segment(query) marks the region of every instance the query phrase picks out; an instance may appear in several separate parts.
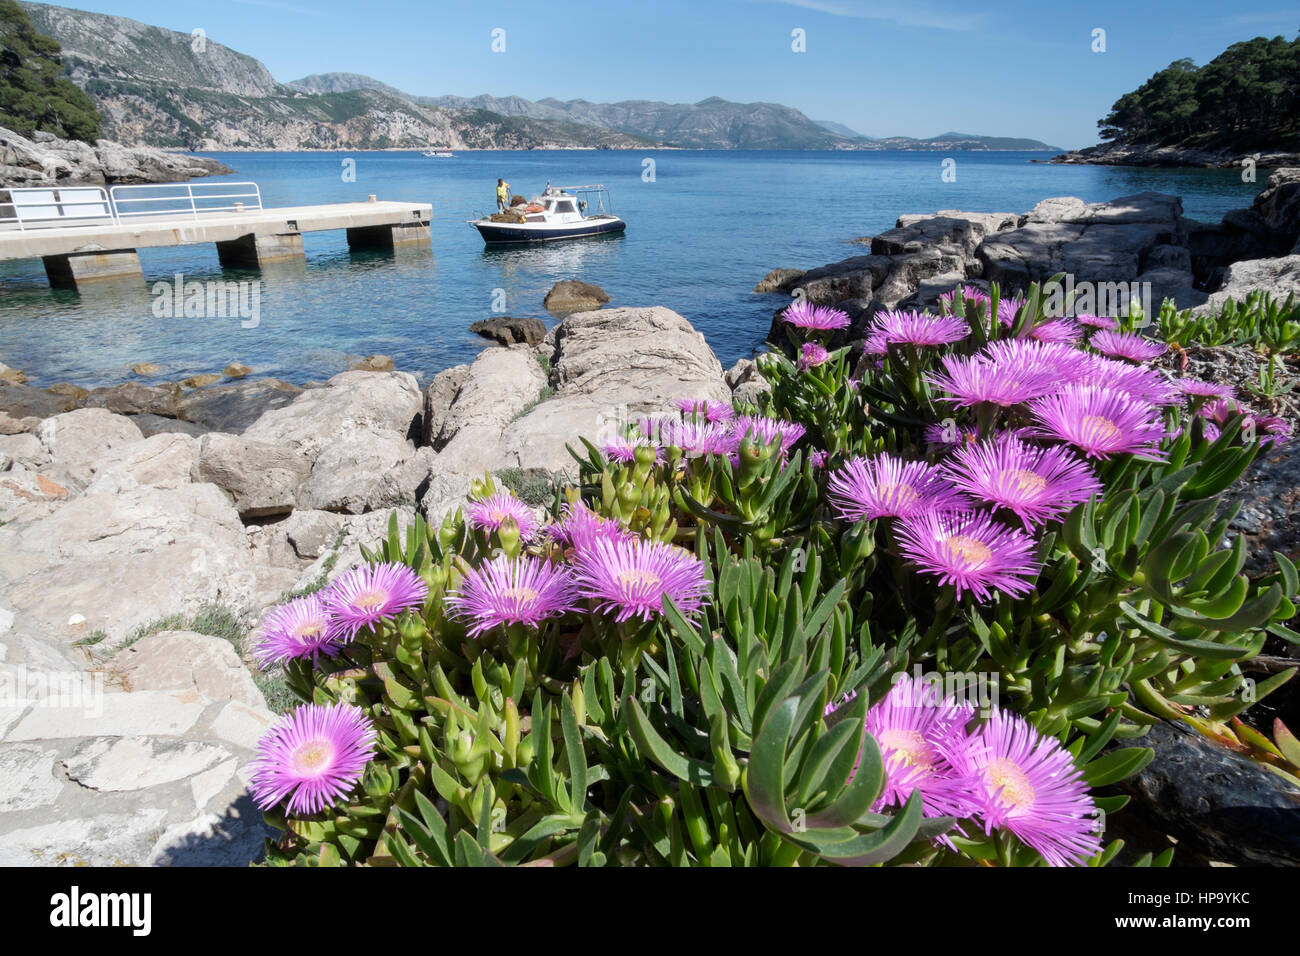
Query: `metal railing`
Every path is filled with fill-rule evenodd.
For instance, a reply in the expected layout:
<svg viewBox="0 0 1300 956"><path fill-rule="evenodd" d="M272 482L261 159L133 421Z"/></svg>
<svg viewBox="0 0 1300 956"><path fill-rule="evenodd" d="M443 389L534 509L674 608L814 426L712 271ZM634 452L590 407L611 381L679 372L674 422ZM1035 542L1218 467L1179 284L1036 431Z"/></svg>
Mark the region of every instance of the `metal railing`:
<svg viewBox="0 0 1300 956"><path fill-rule="evenodd" d="M85 186L50 187L16 187L0 190L0 229L19 229L69 227L99 222L117 224L142 217L172 217L180 215L195 219L207 214L263 210L260 188L254 182L228 182L113 186L106 192L103 187Z"/></svg>
<svg viewBox="0 0 1300 956"><path fill-rule="evenodd" d="M13 187L0 191L7 194L7 199L0 199L0 228L12 228L15 224L18 230L88 224L95 221L117 222L116 216L109 196L102 187L83 186L67 187Z"/></svg>
<svg viewBox="0 0 1300 956"><path fill-rule="evenodd" d="M119 221L134 217L188 214L196 220L203 214L224 212L228 213L263 209L260 190L255 182L221 182L217 183L190 183L114 186L109 190L116 217ZM124 209L124 204L145 208Z"/></svg>

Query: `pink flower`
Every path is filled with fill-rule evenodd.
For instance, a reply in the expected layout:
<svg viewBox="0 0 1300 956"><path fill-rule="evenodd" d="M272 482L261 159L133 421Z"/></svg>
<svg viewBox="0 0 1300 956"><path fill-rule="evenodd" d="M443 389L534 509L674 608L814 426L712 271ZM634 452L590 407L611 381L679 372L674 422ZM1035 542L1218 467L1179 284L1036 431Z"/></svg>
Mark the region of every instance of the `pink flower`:
<svg viewBox="0 0 1300 956"><path fill-rule="evenodd" d="M1030 592L1039 569L1035 556L1036 546L1034 539L1022 532L999 524L983 513L931 512L900 520L896 528L900 553L916 563L922 572L937 577L942 584L953 585L959 598L964 593L971 593L980 601L989 600L997 590L1016 598Z"/></svg>
<svg viewBox="0 0 1300 956"><path fill-rule="evenodd" d="M455 590L448 593L446 602L451 618L469 620L468 636L477 637L499 625L520 624L535 628L545 619L558 616L576 608L577 593L569 568L529 556L515 559L502 555L468 572Z"/></svg>
<svg viewBox="0 0 1300 956"><path fill-rule="evenodd" d="M300 817L318 813L348 797L375 751L376 731L360 707L338 703L330 705L307 704L277 719L257 745L255 757L249 768L251 772L249 791L258 807L266 811L287 798L286 811L291 816Z"/></svg>
<svg viewBox="0 0 1300 956"><path fill-rule="evenodd" d="M1040 853L1050 866L1081 865L1101 850L1097 829L1096 806L1072 757L1055 739L1043 736L1020 716L994 710L988 722L977 731L969 746L952 752L954 768L977 781L973 795L980 803L980 815L987 833L1003 828Z"/></svg>
<svg viewBox="0 0 1300 956"><path fill-rule="evenodd" d="M849 521L887 517L913 517L927 512L945 510L966 510L969 506L965 498L945 480L939 469L920 461L905 461L887 454L881 454L872 458L858 457L851 459L831 474L827 486L829 503L838 518Z"/></svg>
<svg viewBox="0 0 1300 956"><path fill-rule="evenodd" d="M1087 464L1062 446L1041 448L1014 438L1001 438L956 448L945 472L947 479L956 487L969 494L1015 513L1028 528L1061 518L1075 507L1101 491L1101 486Z"/></svg>
<svg viewBox="0 0 1300 956"><path fill-rule="evenodd" d="M1117 454L1159 455L1157 444L1166 436L1158 409L1119 390L1075 384L1067 386L1058 393L1037 400L1030 407L1042 435L1073 444L1090 457L1107 459Z"/></svg>

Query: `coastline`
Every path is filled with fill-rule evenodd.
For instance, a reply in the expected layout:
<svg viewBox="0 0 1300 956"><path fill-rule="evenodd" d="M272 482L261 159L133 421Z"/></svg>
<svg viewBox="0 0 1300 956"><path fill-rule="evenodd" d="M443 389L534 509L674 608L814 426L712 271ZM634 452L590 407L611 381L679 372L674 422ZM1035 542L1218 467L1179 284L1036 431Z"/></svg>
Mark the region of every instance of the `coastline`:
<svg viewBox="0 0 1300 956"><path fill-rule="evenodd" d="M1300 149L1268 149L1251 151L1191 148L1172 146L1154 146L1143 144L1099 144L1094 146L1062 153L1047 160L1030 160L1057 165L1098 165L1167 168L1241 168L1246 160L1252 160L1257 168L1274 169L1300 165Z"/></svg>

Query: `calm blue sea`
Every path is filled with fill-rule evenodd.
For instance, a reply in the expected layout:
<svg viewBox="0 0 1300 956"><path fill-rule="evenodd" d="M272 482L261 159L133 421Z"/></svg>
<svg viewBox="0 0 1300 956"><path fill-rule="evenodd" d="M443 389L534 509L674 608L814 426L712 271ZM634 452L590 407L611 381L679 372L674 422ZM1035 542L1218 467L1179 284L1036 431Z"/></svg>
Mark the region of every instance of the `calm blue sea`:
<svg viewBox="0 0 1300 956"><path fill-rule="evenodd" d="M462 153L451 159L424 158L420 153L211 153L238 172L230 180L258 182L267 206L379 199L433 202L432 255L350 254L342 232L306 234L306 266L273 269L264 276L259 326L243 329L238 319L155 319L149 285L181 271L187 279L249 278L248 274L222 273L211 245L140 251L146 283L79 294L49 289L40 262L0 263L0 361L25 371L34 385L66 381L89 387L121 381L135 362L154 361L172 380L242 362L263 374L300 382L327 378L360 354L385 353L426 380L439 370L472 358L485 342L467 331L469 323L492 315L495 290L503 290L508 314L543 316L542 298L555 281L573 277L601 285L618 305L665 305L681 313L706 335L725 367L759 347L779 300L749 291L767 270L783 266L809 268L867 251L850 240L890 228L898 215L950 209L1024 212L1045 196L1071 195L1093 202L1149 190L1182 195L1188 216L1217 221L1227 209L1249 205L1262 183L1245 185L1235 171L1133 169L1033 164L1042 154L1000 153L956 154L956 181L942 182L940 153L525 151ZM554 243L537 248L488 251L467 220L493 208L496 177L506 177L517 193L537 194L547 180L557 185L605 183L629 229L622 238ZM355 182L343 181L346 159L355 160ZM653 180L646 174L645 160L653 160Z"/></svg>

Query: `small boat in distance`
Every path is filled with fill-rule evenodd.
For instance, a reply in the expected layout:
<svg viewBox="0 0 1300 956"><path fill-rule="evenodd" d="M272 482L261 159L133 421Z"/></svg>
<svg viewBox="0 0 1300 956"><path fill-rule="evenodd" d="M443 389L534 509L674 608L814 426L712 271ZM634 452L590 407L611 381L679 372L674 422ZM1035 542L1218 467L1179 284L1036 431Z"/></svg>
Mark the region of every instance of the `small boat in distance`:
<svg viewBox="0 0 1300 956"><path fill-rule="evenodd" d="M508 211L467 221L477 228L485 243L489 245L550 241L622 233L626 228L625 222L613 214L608 190L602 184L580 186L548 187L542 195L524 203L512 206ZM596 208L594 212L589 208L594 201Z"/></svg>
<svg viewBox="0 0 1300 956"><path fill-rule="evenodd" d="M422 154L426 157L437 158L452 158L454 153L449 149L434 149L436 150L427 151Z"/></svg>

